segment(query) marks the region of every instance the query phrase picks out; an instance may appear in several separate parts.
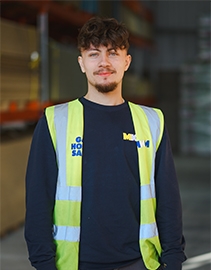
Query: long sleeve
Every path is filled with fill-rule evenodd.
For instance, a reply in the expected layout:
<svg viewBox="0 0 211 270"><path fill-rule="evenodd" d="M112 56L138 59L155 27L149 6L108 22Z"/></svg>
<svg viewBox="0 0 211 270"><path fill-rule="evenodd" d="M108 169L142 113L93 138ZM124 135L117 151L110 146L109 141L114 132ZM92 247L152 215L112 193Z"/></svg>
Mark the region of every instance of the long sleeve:
<svg viewBox="0 0 211 270"><path fill-rule="evenodd" d="M157 207L156 216L162 249L161 262L167 265L166 269L174 270L178 270L182 269L182 263L186 258L184 252L185 241L182 232L182 211L179 187L178 183L174 164L172 154L168 133L165 127L162 140L156 155L155 172L156 195L157 201Z"/></svg>
<svg viewBox="0 0 211 270"><path fill-rule="evenodd" d="M47 121L44 115L39 121L34 132L28 162L26 177L26 207L25 230L25 238L27 243L29 254L29 259L34 267L39 270L56 270L55 259L55 251L56 249L53 241L52 232L52 228L53 220L52 222L57 176L57 168L56 157L47 125Z"/></svg>

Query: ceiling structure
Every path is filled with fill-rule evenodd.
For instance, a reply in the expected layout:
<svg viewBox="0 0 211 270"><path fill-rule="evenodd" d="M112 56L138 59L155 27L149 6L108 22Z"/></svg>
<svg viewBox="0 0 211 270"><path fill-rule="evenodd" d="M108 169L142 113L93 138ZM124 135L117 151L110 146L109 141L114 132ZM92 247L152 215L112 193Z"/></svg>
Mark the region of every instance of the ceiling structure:
<svg viewBox="0 0 211 270"><path fill-rule="evenodd" d="M78 29L93 15L91 14L77 9L72 5L63 5L58 2L48 0L42 1L12 1L2 0L1 3L1 17L10 20L14 21L21 24L37 25L38 15L44 13L48 13L49 29L49 36L54 39L62 43L69 43L76 42L76 38L78 33Z"/></svg>
<svg viewBox="0 0 211 270"><path fill-rule="evenodd" d="M37 25L38 15L44 13L48 14L48 26L49 36L59 42L69 44L76 43L78 33L78 29L90 18L95 15L84 11L74 6L72 1L64 1L44 0L46 1L38 0L40 1L32 0L18 0L14 1L6 0L1 0L1 17L10 20L14 21L21 24ZM127 1L123 0L123 4L148 21L151 22L153 21L153 17L150 11L140 4L139 0ZM130 42L135 45L148 48L153 46L153 42L151 40L147 40L132 34L130 34Z"/></svg>

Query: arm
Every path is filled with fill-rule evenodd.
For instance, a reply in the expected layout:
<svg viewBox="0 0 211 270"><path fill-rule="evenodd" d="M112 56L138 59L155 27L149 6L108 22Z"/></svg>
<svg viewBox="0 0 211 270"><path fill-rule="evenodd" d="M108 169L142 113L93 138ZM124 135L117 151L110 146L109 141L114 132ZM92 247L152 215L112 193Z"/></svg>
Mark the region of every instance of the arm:
<svg viewBox="0 0 211 270"><path fill-rule="evenodd" d="M175 270L180 270L182 267L182 263L186 258L184 253L184 249L185 243L182 233L182 211L181 202L178 183L172 155L170 143L167 131L165 127L162 140L156 155L155 172L155 181L156 189L157 207L156 216L162 249L161 259L161 263L165 263L167 265L166 269Z"/></svg>
<svg viewBox="0 0 211 270"><path fill-rule="evenodd" d="M47 125L47 121L44 115L39 121L36 127L33 138L30 151L26 176L26 207L25 230L25 238L27 243L29 254L29 259L35 268L41 270L56 270L55 261L55 251L56 249L53 241L52 232L54 200L57 178L57 168L56 157Z"/></svg>

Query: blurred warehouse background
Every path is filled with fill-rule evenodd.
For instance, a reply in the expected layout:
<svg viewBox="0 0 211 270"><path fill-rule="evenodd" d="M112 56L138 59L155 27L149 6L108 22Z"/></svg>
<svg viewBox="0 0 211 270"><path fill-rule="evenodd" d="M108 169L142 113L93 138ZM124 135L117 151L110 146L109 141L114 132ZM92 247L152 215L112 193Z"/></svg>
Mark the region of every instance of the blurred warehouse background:
<svg viewBox="0 0 211 270"><path fill-rule="evenodd" d="M83 95L86 90L86 80L79 68L77 61L78 52L76 47L78 30L89 18L96 14L101 16L112 17L124 22L130 31L130 53L133 58L132 64L124 79L124 95L126 99L142 104L161 108L164 113L171 140L174 156L192 156L209 160L211 152L211 83L210 79L211 69L211 24L210 1L153 1L149 0L115 1L80 0L66 1L53 0L39 1L19 1L1 0L0 48L1 58L1 79L0 120L1 142L1 218L0 235L4 236L24 222L25 205L24 182L26 164L33 130L45 107L51 104L55 104L70 100Z"/></svg>

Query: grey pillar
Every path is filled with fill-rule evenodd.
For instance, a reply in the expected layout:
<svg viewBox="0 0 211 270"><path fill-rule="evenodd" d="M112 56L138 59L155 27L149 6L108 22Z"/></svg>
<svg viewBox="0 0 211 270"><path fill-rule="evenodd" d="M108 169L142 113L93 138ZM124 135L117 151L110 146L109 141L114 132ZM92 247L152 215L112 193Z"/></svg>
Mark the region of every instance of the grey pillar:
<svg viewBox="0 0 211 270"><path fill-rule="evenodd" d="M43 12L38 15L38 26L40 42L40 61L41 59L40 66L40 77L41 91L40 95L41 101L47 101L50 99L49 80L49 55L48 36L48 14L47 12Z"/></svg>

